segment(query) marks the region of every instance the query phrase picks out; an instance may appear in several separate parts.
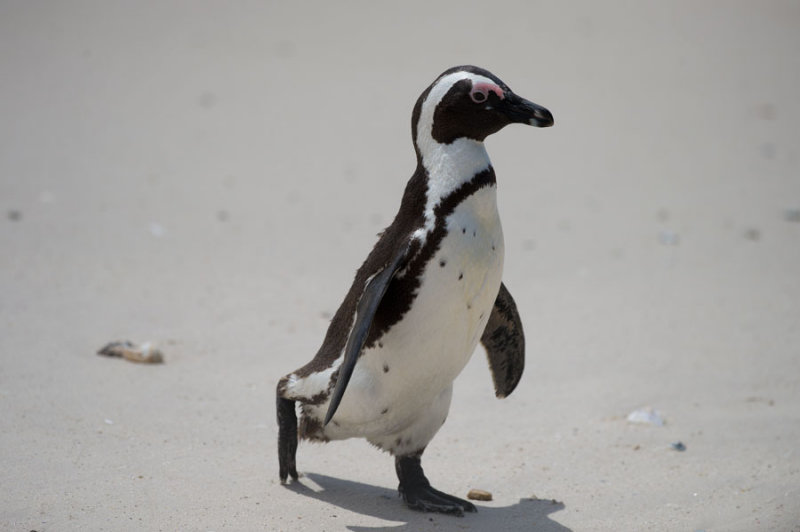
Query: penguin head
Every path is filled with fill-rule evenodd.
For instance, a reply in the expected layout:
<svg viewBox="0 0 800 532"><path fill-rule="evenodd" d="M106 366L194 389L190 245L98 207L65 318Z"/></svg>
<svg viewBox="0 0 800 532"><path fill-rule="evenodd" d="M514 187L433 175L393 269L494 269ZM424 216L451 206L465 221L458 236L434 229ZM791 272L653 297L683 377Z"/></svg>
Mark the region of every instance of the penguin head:
<svg viewBox="0 0 800 532"><path fill-rule="evenodd" d="M480 142L509 124L519 123L542 127L552 126L554 122L550 111L517 95L503 82L487 70L473 66L460 66L449 69L440 75L422 94L416 103L412 117L412 127L415 144L419 148L428 143L449 144L460 138L467 138Z"/></svg>

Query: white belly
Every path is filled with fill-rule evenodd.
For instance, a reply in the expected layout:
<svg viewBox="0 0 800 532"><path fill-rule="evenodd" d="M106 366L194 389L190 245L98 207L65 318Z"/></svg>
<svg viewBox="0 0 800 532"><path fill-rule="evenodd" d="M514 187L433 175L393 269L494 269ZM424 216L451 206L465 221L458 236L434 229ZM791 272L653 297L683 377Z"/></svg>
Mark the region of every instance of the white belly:
<svg viewBox="0 0 800 532"><path fill-rule="evenodd" d="M420 418L422 412L436 404L442 405L445 417L449 406L449 389L472 355L488 320L501 282L504 251L502 230L496 207L495 187L484 187L460 204L447 220L447 235L424 272L419 290L410 310L371 348L360 357L336 415L336 426L326 426L326 436L336 439L357 436L375 437L402 432ZM437 421L431 437L443 422L443 418Z"/></svg>

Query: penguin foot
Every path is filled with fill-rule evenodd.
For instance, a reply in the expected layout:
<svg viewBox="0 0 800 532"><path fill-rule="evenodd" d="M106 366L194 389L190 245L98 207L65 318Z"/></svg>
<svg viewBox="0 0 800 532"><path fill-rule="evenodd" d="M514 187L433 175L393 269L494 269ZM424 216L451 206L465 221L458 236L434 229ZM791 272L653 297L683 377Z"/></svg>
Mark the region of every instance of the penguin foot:
<svg viewBox="0 0 800 532"><path fill-rule="evenodd" d="M286 482L288 476L295 480L299 479L296 467L296 453L298 441L297 428L297 420L294 401L277 396L277 418L279 427L278 446L279 470L279 476L282 483Z"/></svg>
<svg viewBox="0 0 800 532"><path fill-rule="evenodd" d="M401 484L398 488L401 496L409 508L417 511L428 512L435 512L463 516L463 512L477 512L476 508L472 503L454 496L444 493L429 486L421 486L405 487Z"/></svg>
<svg viewBox="0 0 800 532"><path fill-rule="evenodd" d="M423 472L420 459L422 452L412 455L396 457L396 470L400 482L398 491L408 507L414 510L428 512L436 512L463 516L463 512L477 512L476 507L470 502L442 492L432 487Z"/></svg>

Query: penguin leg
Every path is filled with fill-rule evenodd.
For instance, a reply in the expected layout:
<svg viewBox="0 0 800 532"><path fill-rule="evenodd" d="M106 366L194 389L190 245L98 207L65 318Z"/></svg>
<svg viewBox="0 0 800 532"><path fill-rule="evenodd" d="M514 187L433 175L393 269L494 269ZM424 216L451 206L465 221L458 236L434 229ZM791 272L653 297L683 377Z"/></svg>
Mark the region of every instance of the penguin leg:
<svg viewBox="0 0 800 532"><path fill-rule="evenodd" d="M295 408L295 401L281 396L282 387L280 383L277 392L276 404L277 408L277 420L279 428L278 443L279 475L281 482L285 483L289 475L295 480L299 479L296 467L296 453L298 442L297 419Z"/></svg>
<svg viewBox="0 0 800 532"><path fill-rule="evenodd" d="M421 456L424 449L412 454L395 457L395 466L399 481L398 491L405 502L410 508L417 511L447 513L462 516L464 511L471 512L477 512L476 507L470 502L442 492L432 487L424 474L421 464Z"/></svg>

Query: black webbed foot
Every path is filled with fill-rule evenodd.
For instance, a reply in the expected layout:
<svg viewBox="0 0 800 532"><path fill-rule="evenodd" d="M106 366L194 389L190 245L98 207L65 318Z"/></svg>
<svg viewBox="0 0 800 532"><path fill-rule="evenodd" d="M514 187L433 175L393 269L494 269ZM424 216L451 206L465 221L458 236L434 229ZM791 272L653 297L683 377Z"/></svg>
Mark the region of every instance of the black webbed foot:
<svg viewBox="0 0 800 532"><path fill-rule="evenodd" d="M444 513L462 516L464 511L471 512L477 512L476 508L472 503L454 496L446 494L429 486L425 487L421 486L405 487L401 485L399 489L401 495L409 508L419 511Z"/></svg>
<svg viewBox="0 0 800 532"><path fill-rule="evenodd" d="M477 512L476 507L470 502L442 492L432 487L422 471L420 453L410 456L396 457L396 470L400 483L398 489L401 496L409 508L419 511L444 513L463 516L463 512Z"/></svg>
<svg viewBox="0 0 800 532"><path fill-rule="evenodd" d="M279 427L278 446L279 470L279 476L282 483L286 482L288 476L295 480L299 479L296 467L296 453L298 441L297 430L297 418L295 410L295 401L277 396L277 419Z"/></svg>

